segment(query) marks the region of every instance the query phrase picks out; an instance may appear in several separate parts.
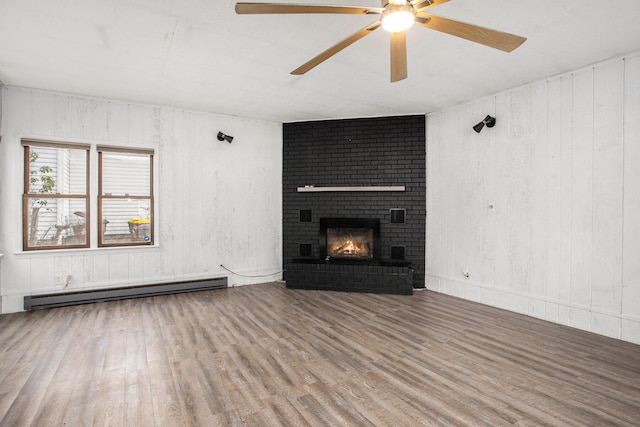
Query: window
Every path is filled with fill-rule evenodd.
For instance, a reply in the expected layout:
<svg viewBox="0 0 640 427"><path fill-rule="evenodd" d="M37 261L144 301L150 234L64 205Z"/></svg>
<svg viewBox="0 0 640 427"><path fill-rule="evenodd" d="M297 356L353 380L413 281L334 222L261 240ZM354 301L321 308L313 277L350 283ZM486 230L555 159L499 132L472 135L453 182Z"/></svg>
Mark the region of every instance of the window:
<svg viewBox="0 0 640 427"><path fill-rule="evenodd" d="M52 144L38 141L23 140L24 152L23 236L23 250L89 247L89 231L86 225L86 220L89 216L88 192L89 186L89 146Z"/></svg>
<svg viewBox="0 0 640 427"><path fill-rule="evenodd" d="M99 165L99 178L98 215L100 222L100 231L98 241L99 246L148 245L153 244L153 152L142 150L130 150L121 148L105 147L98 147Z"/></svg>
<svg viewBox="0 0 640 427"><path fill-rule="evenodd" d="M23 235L23 250L35 250L77 248L88 248L97 243L98 247L149 245L154 244L153 181L153 151L101 146L97 147L97 157L98 170L91 173L90 165L96 152L89 145L30 140L23 140L24 154ZM97 214L90 213L90 188L98 189ZM91 239L90 230L97 231L97 238Z"/></svg>

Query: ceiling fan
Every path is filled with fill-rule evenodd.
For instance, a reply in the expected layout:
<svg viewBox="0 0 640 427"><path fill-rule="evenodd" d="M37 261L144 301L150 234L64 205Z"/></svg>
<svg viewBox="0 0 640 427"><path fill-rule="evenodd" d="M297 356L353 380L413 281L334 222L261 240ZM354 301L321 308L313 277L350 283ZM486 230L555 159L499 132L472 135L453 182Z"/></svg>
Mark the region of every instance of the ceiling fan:
<svg viewBox="0 0 640 427"><path fill-rule="evenodd" d="M342 6L238 2L235 8L237 14L353 14L380 15L379 19L331 47L291 72L294 75L300 75L305 73L380 27L391 33L390 53L391 57L391 83L407 78L406 32L415 22L425 27L465 39L507 52L510 52L522 44L527 38L429 14L423 11L450 1L446 0L382 0L382 7Z"/></svg>

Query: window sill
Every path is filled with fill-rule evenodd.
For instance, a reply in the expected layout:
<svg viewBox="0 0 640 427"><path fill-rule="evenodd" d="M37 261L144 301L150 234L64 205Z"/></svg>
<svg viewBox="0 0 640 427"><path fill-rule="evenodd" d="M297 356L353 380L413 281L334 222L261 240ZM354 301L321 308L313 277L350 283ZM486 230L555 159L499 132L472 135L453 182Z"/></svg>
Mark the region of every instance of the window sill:
<svg viewBox="0 0 640 427"><path fill-rule="evenodd" d="M59 256L65 256L80 255L102 253L128 253L134 251L146 251L153 252L160 249L160 245L157 244L153 245L128 246L114 247L104 247L82 248L61 249L39 250L22 251L14 252L14 255L20 257L36 257Z"/></svg>

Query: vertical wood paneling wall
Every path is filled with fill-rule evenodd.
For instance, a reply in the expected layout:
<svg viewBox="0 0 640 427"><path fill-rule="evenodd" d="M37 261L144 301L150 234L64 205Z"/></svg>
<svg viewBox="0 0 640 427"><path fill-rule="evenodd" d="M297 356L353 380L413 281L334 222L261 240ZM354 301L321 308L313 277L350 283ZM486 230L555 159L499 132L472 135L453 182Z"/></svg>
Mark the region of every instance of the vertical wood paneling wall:
<svg viewBox="0 0 640 427"><path fill-rule="evenodd" d="M0 253L4 253L1 275L2 313L23 310L23 295L227 276L231 286L281 279L282 253L282 124L162 107L158 107L9 87L2 90L3 111L2 140L0 147ZM155 149L156 221L156 247L96 249L97 231L95 220L91 225L92 249L22 252L21 230L22 154L20 137L87 143L98 144ZM97 155L92 160L91 213L97 213ZM233 143L221 142L215 138L218 131L235 136ZM221 264L243 275L264 277L241 277L224 271ZM70 274L70 280L65 289L64 283Z"/></svg>
<svg viewBox="0 0 640 427"><path fill-rule="evenodd" d="M434 290L640 344L640 119L640 55L634 54L512 90L427 116L427 287ZM489 114L497 118L496 126L476 134L471 127Z"/></svg>

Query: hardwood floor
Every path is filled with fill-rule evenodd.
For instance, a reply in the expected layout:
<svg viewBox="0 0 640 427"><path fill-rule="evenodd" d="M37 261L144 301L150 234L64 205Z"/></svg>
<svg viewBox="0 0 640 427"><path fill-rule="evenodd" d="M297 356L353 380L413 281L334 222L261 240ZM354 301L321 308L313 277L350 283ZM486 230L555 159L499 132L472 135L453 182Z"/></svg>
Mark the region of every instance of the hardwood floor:
<svg viewBox="0 0 640 427"><path fill-rule="evenodd" d="M640 346L615 340L428 291L417 292L412 296L381 295L289 290L281 282L227 289L70 307L0 316L0 426L73 426L77 425L144 426L189 426L356 425L571 426L640 425Z"/></svg>

